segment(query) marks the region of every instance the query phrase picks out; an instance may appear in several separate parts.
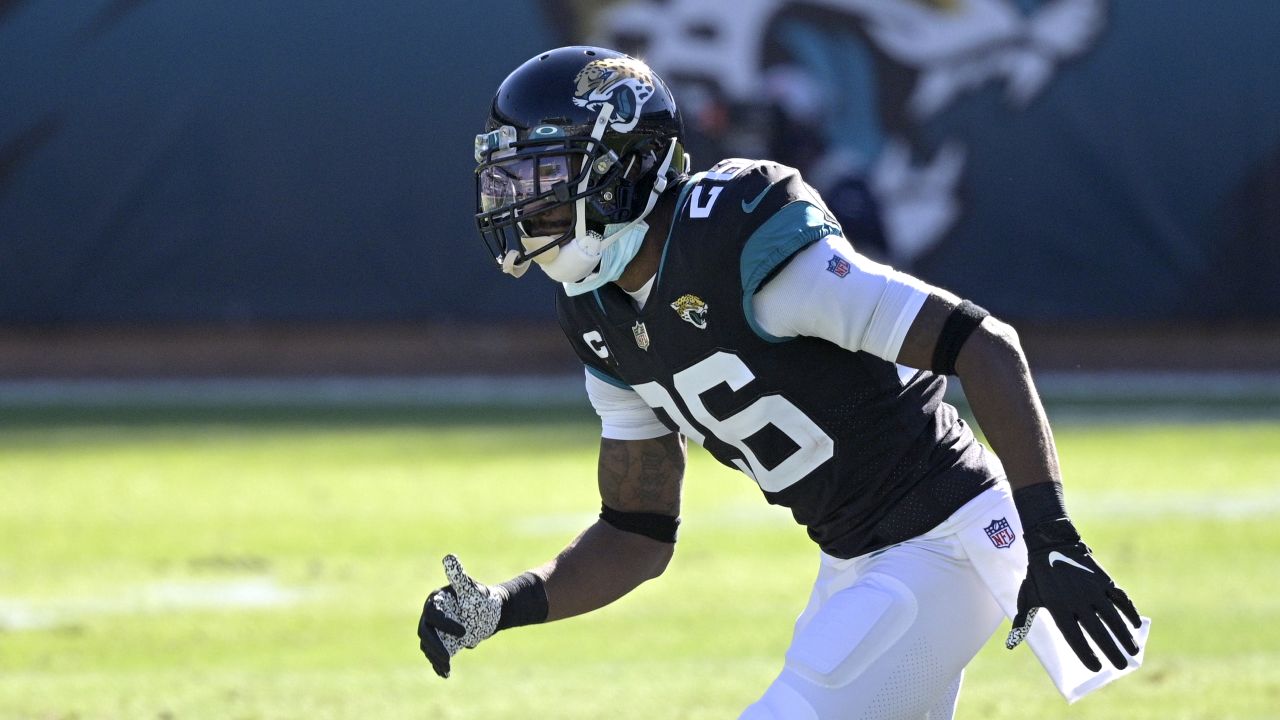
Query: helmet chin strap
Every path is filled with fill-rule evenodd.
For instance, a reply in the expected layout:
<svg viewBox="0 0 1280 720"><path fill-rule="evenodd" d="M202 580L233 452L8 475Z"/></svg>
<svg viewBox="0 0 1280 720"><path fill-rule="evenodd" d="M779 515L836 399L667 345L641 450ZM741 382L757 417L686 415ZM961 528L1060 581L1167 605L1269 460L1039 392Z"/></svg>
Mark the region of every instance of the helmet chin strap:
<svg viewBox="0 0 1280 720"><path fill-rule="evenodd" d="M677 143L673 141L669 145L668 150L657 170L655 180L647 199L645 207L638 216L629 222L600 239L600 249L601 253L620 238L625 237L628 232L637 225L643 222L655 207L659 198L669 185L667 174L674 157ZM598 270L582 278L579 283L589 284L598 279ZM608 278L606 282L611 281L617 278Z"/></svg>
<svg viewBox="0 0 1280 720"><path fill-rule="evenodd" d="M592 129L590 136L596 146L600 144L608 124L613 115L614 106L607 101L602 103L601 110L597 117ZM595 234L589 233L586 223L586 196L579 198L575 203L575 239L591 237ZM577 190L579 195L584 195L590 183L591 172L585 172ZM588 247L584 248L589 254L599 255L607 245L602 244L597 247Z"/></svg>
<svg viewBox="0 0 1280 720"><path fill-rule="evenodd" d="M529 261L518 263L516 261L519 256L519 252L513 249L506 252L502 258L501 263L501 268L503 272L517 278L521 277L529 269Z"/></svg>

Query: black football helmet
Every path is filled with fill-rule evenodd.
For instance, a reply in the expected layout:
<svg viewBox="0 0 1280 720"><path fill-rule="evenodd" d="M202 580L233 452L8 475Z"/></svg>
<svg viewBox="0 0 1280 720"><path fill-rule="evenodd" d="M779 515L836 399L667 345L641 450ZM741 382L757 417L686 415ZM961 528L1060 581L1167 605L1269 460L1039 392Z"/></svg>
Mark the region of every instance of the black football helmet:
<svg viewBox="0 0 1280 720"><path fill-rule="evenodd" d="M642 61L610 49L575 45L547 51L523 63L502 82L494 98L484 132L475 138L477 226L491 254L506 273L520 276L536 256L551 277L573 283L590 273L595 266L582 258L597 256L608 243L605 226L637 222L651 211L660 193L687 171L688 159L680 142L683 130L681 117L668 86ZM576 241L587 253L561 252ZM561 262L560 255L577 255L577 262Z"/></svg>

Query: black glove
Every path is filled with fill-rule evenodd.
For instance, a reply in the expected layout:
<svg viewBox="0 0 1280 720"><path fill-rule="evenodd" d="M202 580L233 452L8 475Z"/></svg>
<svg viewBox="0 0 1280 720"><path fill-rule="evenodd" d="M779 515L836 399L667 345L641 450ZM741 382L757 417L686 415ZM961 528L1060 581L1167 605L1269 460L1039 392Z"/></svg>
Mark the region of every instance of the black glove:
<svg viewBox="0 0 1280 720"><path fill-rule="evenodd" d="M433 591L426 600L418 627L421 650L440 677L447 678L450 673L450 659L463 647L473 648L497 631L506 597L505 592L476 582L466 574L455 555L447 555L443 561L446 576L450 584Z"/></svg>
<svg viewBox="0 0 1280 720"><path fill-rule="evenodd" d="M1102 670L1102 664L1087 643L1081 629L1088 633L1094 643L1118 670L1127 667L1128 661L1120 647L1132 657L1140 651L1121 617L1122 612L1136 630L1141 624L1139 614L1131 601L1092 557L1089 549L1066 516L1041 522L1024 533L1028 554L1028 571L1019 591L1016 616L1005 646L1011 650L1024 640L1040 607L1047 609L1067 642L1086 668L1094 672ZM1119 648L1107 631L1108 627L1119 642Z"/></svg>

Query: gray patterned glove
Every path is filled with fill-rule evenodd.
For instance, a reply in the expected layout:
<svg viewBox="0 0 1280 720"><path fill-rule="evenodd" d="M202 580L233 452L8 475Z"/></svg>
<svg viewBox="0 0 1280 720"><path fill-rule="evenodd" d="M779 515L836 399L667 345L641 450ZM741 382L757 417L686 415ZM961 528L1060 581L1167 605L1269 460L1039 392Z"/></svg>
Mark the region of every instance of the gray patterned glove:
<svg viewBox="0 0 1280 720"><path fill-rule="evenodd" d="M446 679L450 673L450 660L462 647L473 648L496 632L503 608L505 593L475 581L466 574L456 556L449 554L442 561L449 584L432 592L425 602L418 629L420 648L438 675Z"/></svg>

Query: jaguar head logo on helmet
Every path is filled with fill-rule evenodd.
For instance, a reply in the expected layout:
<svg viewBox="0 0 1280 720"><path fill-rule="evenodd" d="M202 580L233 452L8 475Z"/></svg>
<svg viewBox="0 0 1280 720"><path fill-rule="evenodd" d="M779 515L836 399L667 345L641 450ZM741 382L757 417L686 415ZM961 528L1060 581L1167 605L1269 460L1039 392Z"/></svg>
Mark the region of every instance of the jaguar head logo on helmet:
<svg viewBox="0 0 1280 720"><path fill-rule="evenodd" d="M662 195L689 167L680 139L684 131L680 114L668 86L640 60L605 48L574 46L547 51L525 62L504 80L493 99L484 132L476 136L477 228L502 272L520 277L533 261L572 295L587 292L616 279L637 252L648 226L644 221Z"/></svg>
<svg viewBox="0 0 1280 720"><path fill-rule="evenodd" d="M614 104L614 114L610 119L610 128L620 132L626 132L632 129L638 121L639 114L644 104L653 93L654 89L651 69L631 57L591 61L579 72L575 79L574 104L598 111L605 100Z"/></svg>

